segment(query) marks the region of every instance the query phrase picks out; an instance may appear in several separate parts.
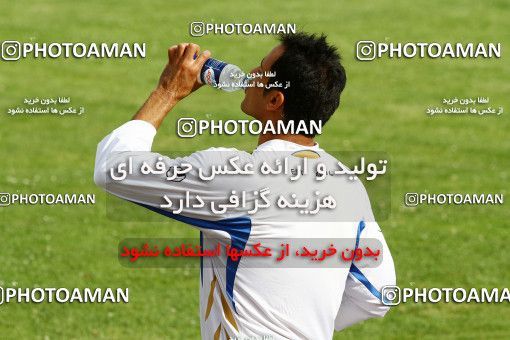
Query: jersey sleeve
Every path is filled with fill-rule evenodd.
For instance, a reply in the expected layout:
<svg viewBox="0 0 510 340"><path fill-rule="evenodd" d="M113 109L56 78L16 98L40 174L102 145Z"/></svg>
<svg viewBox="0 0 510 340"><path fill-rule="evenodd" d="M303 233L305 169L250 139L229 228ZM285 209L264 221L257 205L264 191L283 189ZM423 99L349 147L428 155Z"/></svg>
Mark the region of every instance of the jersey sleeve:
<svg viewBox="0 0 510 340"><path fill-rule="evenodd" d="M226 177L212 181L203 180L199 174L201 168L206 175L213 165L225 163L228 158L239 154L239 150L223 148L213 148L197 152L187 156L171 158L151 151L152 144L156 131L152 125L144 121L134 120L119 127L101 141L97 148L94 176L95 183L106 191L125 200L132 202L171 218L193 225L202 229L215 229L217 223L226 228L226 221L236 220L241 214L235 210L223 211L219 208L220 204L228 201L228 191L234 184L230 178ZM211 207L217 208L212 212Z"/></svg>
<svg viewBox="0 0 510 340"><path fill-rule="evenodd" d="M368 221L361 232L365 238L374 238L381 242L383 251L383 258L382 262L379 266L372 268L359 268L355 265L351 266L346 282L341 305L335 320L335 330L338 331L357 323L371 318L382 317L389 311L390 307L382 303L381 289L385 286L392 285L396 283L394 264L388 247L377 223Z"/></svg>
<svg viewBox="0 0 510 340"><path fill-rule="evenodd" d="M342 301L334 323L335 330L339 331L352 325L368 319L384 317L391 307L383 304L381 291L384 286L392 286L396 284L396 278L394 264L390 251L379 225L375 220L371 207L369 197L363 185L360 185L359 197L360 199L360 220L357 231L356 240L356 245L361 245L366 240L375 240L380 246L382 250L382 261L378 266L372 267L358 267L354 261L351 265L346 281L342 297Z"/></svg>

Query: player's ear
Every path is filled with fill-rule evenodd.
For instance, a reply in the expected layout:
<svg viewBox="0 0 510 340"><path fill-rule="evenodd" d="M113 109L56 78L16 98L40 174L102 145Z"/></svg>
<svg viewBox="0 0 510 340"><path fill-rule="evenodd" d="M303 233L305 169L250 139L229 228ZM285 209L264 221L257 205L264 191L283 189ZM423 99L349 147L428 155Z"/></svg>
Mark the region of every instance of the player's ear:
<svg viewBox="0 0 510 340"><path fill-rule="evenodd" d="M271 112L278 111L283 109L284 99L284 95L281 91L275 90L271 90L266 95L266 110Z"/></svg>

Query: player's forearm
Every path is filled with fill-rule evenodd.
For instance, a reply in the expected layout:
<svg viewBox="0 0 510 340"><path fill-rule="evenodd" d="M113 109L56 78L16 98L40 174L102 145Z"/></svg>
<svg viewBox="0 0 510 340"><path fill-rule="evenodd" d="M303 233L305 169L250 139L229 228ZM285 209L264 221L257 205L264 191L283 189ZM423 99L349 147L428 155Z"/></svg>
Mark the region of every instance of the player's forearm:
<svg viewBox="0 0 510 340"><path fill-rule="evenodd" d="M201 55L199 45L188 43L181 44L172 46L168 50L169 61L161 75L156 90L152 92L148 99L134 116L132 120L142 120L148 122L158 129L163 120L171 109L182 99L201 86L198 80L198 75L204 64L211 54L209 51L204 51Z"/></svg>
<svg viewBox="0 0 510 340"><path fill-rule="evenodd" d="M142 120L147 122L153 125L157 130L168 113L176 104L177 100L163 90L159 88L154 90L145 102L135 115L133 116L132 120Z"/></svg>

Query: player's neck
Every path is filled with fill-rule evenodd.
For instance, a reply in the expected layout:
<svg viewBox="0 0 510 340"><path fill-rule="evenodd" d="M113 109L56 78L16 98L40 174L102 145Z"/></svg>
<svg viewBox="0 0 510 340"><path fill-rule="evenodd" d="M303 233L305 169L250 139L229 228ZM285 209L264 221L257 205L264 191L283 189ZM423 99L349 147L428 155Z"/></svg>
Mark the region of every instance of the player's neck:
<svg viewBox="0 0 510 340"><path fill-rule="evenodd" d="M260 134L259 137L258 141L258 145L260 145L264 143L274 139L278 139L288 141L297 144L305 146L314 146L315 144L313 137L308 137L304 135L296 134Z"/></svg>

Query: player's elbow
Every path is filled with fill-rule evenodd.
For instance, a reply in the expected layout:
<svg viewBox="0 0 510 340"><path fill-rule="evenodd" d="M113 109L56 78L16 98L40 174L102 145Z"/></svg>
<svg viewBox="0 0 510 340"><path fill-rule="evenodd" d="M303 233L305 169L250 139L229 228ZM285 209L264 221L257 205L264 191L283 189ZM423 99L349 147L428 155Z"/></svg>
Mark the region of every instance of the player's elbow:
<svg viewBox="0 0 510 340"><path fill-rule="evenodd" d="M105 184L106 180L105 182L104 176L103 176L97 172L94 172L94 176L93 179L95 184L99 187L104 188Z"/></svg>
<svg viewBox="0 0 510 340"><path fill-rule="evenodd" d="M107 189L107 186L111 186L111 182L112 176L108 170L112 158L109 154L105 154L98 151L96 154L96 159L94 169L94 174L93 179L95 184L99 187L105 190Z"/></svg>
<svg viewBox="0 0 510 340"><path fill-rule="evenodd" d="M385 305L381 305L377 310L374 317L381 318L385 317L388 312L389 312L390 308L390 306Z"/></svg>
<svg viewBox="0 0 510 340"><path fill-rule="evenodd" d="M375 317L383 318L389 311L393 305L395 291L393 287L397 287L395 277L393 276L392 280L389 280L387 285L382 288L381 293L381 299L374 310Z"/></svg>
<svg viewBox="0 0 510 340"><path fill-rule="evenodd" d="M362 320L367 320L377 318L382 318L386 316L390 309L390 306L385 305L381 303L377 303L379 304L374 304L365 310L365 316Z"/></svg>
<svg viewBox="0 0 510 340"><path fill-rule="evenodd" d="M335 330L340 331L355 324L376 318L383 318L389 311L390 307L383 304L380 300L378 301L372 298L368 301L356 301L347 297L342 302L342 306L335 320Z"/></svg>
<svg viewBox="0 0 510 340"><path fill-rule="evenodd" d="M95 184L99 187L105 189L106 189L107 181L107 176L106 172L103 171L102 172L100 168L96 166L96 167L94 170L94 175L93 179Z"/></svg>
<svg viewBox="0 0 510 340"><path fill-rule="evenodd" d="M105 159L106 159L105 155L101 150L100 143L97 147L95 159L93 180L95 184L99 187L103 188L104 189L106 185L106 163Z"/></svg>
<svg viewBox="0 0 510 340"><path fill-rule="evenodd" d="M390 310L394 300L394 294L397 294L395 289L396 285L396 278L393 269L392 271L387 272L387 276L384 281L384 285L379 291L381 295L377 298L377 302L375 304L375 298L371 305L370 314L372 318L383 318Z"/></svg>

